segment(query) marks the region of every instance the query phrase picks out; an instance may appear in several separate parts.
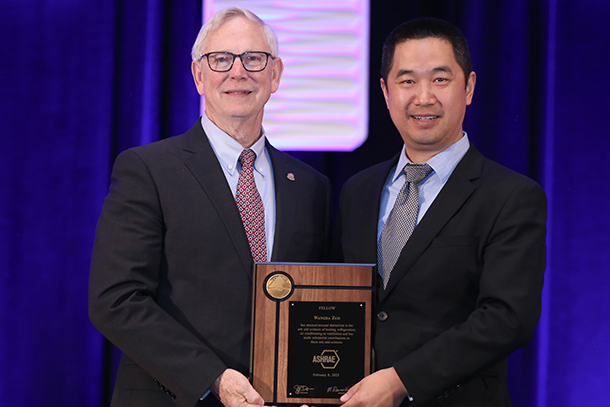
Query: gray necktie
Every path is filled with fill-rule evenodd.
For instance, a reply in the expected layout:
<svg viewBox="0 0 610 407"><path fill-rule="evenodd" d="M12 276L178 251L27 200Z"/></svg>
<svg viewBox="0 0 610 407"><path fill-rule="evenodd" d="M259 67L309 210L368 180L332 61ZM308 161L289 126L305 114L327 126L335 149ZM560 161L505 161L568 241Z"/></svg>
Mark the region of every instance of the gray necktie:
<svg viewBox="0 0 610 407"><path fill-rule="evenodd" d="M406 181L399 193L382 231L378 244L378 270L382 277L384 288L386 287L392 270L404 246L415 228L419 209L419 200L418 183L428 176L432 172L432 168L427 164L407 164L404 169Z"/></svg>

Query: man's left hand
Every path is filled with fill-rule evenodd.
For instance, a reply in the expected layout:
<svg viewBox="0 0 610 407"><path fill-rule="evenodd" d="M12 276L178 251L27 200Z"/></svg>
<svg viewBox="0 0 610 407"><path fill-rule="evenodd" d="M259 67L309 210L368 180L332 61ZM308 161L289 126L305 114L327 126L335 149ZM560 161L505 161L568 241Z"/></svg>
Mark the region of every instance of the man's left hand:
<svg viewBox="0 0 610 407"><path fill-rule="evenodd" d="M366 377L349 389L347 393L342 396L340 400L344 403L343 407L398 407L408 394L407 390L393 367L376 372Z"/></svg>

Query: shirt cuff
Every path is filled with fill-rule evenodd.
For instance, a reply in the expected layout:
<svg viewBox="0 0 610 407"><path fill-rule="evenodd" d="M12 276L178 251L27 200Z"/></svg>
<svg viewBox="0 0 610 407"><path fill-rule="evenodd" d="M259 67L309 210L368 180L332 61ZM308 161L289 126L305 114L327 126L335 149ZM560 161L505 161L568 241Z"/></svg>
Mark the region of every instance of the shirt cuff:
<svg viewBox="0 0 610 407"><path fill-rule="evenodd" d="M203 400L209 395L210 391L211 390L207 390L200 399L200 401Z"/></svg>

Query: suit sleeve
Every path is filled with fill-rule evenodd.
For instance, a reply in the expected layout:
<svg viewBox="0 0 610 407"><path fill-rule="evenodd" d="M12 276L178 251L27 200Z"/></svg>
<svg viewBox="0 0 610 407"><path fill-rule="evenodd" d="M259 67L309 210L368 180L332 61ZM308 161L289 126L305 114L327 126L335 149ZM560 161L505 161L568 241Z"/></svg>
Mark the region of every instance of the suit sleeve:
<svg viewBox="0 0 610 407"><path fill-rule="evenodd" d="M435 400L449 389L453 388L484 372L488 368L503 360L511 353L531 340L540 315L541 307L541 295L546 254L545 242L546 230L546 197L539 185L529 180L514 187L497 211L487 234L478 238L484 241L480 246L478 259L480 270L475 309L464 322L449 328L393 365L415 401L424 403Z"/></svg>
<svg viewBox="0 0 610 407"><path fill-rule="evenodd" d="M164 257L164 219L156 185L144 161L134 152L128 150L119 156L114 165L109 193L104 202L102 213L98 222L91 264L89 292L89 311L91 320L97 329L137 364L174 394L176 403L181 406L193 406L226 367L216 354L198 337L166 312L158 303L156 298L166 261Z"/></svg>

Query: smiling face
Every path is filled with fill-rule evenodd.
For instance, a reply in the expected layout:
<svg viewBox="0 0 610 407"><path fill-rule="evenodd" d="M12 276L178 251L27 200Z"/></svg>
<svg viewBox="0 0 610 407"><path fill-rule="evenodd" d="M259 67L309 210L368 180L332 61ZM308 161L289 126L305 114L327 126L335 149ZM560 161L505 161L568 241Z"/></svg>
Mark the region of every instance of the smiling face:
<svg viewBox="0 0 610 407"><path fill-rule="evenodd" d="M466 108L472 100L477 75L472 71L466 83L463 71L456 61L451 44L444 39L432 38L409 40L396 45L391 69L388 76L387 83L381 78L381 87L393 122L399 131L405 144L409 158L416 163L425 161L450 146L462 137L462 125Z"/></svg>
<svg viewBox="0 0 610 407"><path fill-rule="evenodd" d="M253 129L258 136L263 117L264 106L271 94L278 89L283 66L279 58L274 59L270 58L267 66L262 72L247 72L238 57L229 72L214 72L209 68L206 58L192 63L192 72L199 94L203 95L205 99L207 117L221 129L231 135L234 129L246 126ZM224 23L214 32L209 34L204 43L201 54L212 52L230 52L234 54L239 54L250 51L258 51L271 52L269 45L266 40L262 26L242 16L232 18Z"/></svg>

